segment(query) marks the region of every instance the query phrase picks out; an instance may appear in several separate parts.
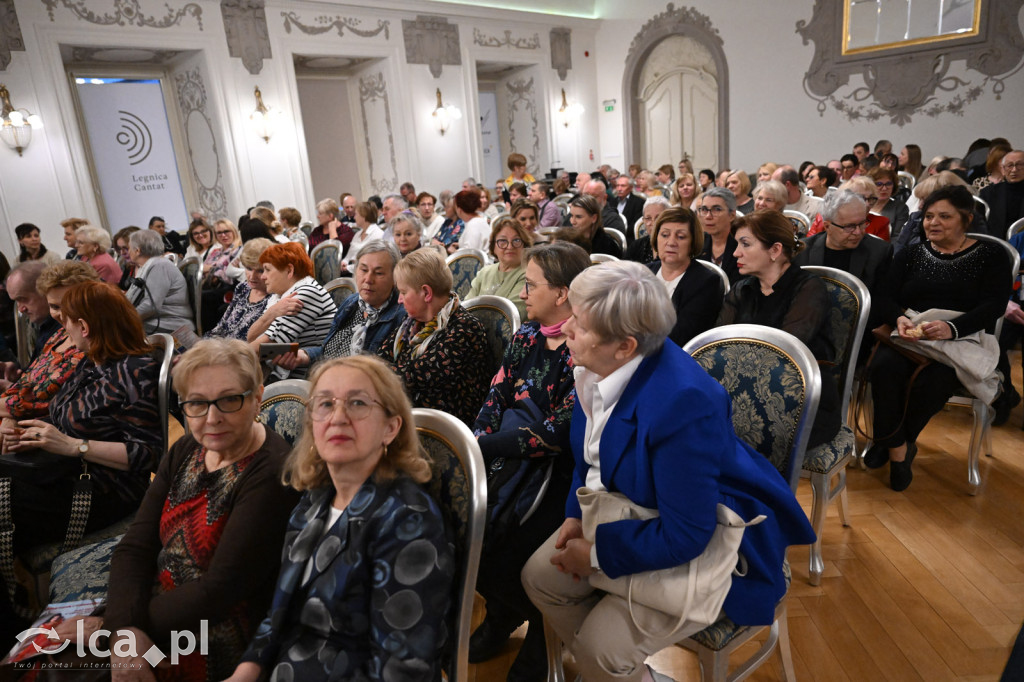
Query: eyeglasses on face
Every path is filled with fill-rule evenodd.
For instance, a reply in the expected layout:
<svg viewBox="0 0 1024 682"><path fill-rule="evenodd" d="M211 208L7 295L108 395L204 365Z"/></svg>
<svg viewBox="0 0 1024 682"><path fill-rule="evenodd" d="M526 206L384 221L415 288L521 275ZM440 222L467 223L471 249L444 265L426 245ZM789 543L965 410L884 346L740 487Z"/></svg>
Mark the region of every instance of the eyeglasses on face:
<svg viewBox="0 0 1024 682"><path fill-rule="evenodd" d="M326 421L332 417L340 403L349 421L358 421L366 418L374 406L379 406L383 409L381 403L365 396L353 396L345 398L339 398L325 394L313 396L307 403L307 408L313 421L319 422Z"/></svg>
<svg viewBox="0 0 1024 682"><path fill-rule="evenodd" d="M196 418L206 416L211 405L216 406L219 412L226 414L234 413L240 410L245 402L245 398L251 394L253 390L248 390L243 393L220 397L214 400L195 400L181 401L180 405L183 412L187 417Z"/></svg>
<svg viewBox="0 0 1024 682"><path fill-rule="evenodd" d="M877 181L875 184L878 189L892 188L895 184L891 181Z"/></svg>
<svg viewBox="0 0 1024 682"><path fill-rule="evenodd" d="M1002 164L1003 168L1007 170L1013 170L1024 169L1024 161L1014 162L1010 162L1004 161Z"/></svg>
<svg viewBox="0 0 1024 682"><path fill-rule="evenodd" d="M713 213L717 215L726 212L726 207L716 205L711 207L703 206L698 207L698 213L702 215L709 215Z"/></svg>
<svg viewBox="0 0 1024 682"><path fill-rule="evenodd" d="M552 286L549 282L542 282L536 283L529 280L524 280L524 288L527 295L530 296L531 290L539 286Z"/></svg>
<svg viewBox="0 0 1024 682"><path fill-rule="evenodd" d="M842 230L846 232L852 232L858 229L866 229L869 223L870 222L866 220L862 222L854 223L845 225L841 225L832 221L829 221L833 226Z"/></svg>
<svg viewBox="0 0 1024 682"><path fill-rule="evenodd" d="M234 234L229 230L220 230L215 232L216 236L221 236L230 235Z"/></svg>
<svg viewBox="0 0 1024 682"><path fill-rule="evenodd" d="M510 244L515 248L519 248L523 246L524 242L518 237L511 240L501 238L496 240L495 243L496 246L503 249L508 248Z"/></svg>

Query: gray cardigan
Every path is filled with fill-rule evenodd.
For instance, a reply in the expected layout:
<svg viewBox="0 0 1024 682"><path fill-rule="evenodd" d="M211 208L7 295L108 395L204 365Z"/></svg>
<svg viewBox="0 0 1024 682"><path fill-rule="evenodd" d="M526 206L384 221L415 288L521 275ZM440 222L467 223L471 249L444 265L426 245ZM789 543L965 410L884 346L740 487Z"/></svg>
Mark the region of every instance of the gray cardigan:
<svg viewBox="0 0 1024 682"><path fill-rule="evenodd" d="M147 334L161 332L172 333L185 325L194 332L193 313L188 297L187 286L184 277L175 265L165 258L157 256L149 259L137 273L136 278L145 282L144 288L133 282L126 294L130 302L134 305L143 321Z"/></svg>

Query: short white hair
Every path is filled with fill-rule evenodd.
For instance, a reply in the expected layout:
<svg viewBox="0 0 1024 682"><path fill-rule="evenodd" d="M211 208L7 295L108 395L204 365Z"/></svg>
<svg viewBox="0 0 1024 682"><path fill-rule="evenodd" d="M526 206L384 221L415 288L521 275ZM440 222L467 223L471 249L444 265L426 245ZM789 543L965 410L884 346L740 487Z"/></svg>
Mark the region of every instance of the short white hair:
<svg viewBox="0 0 1024 682"><path fill-rule="evenodd" d="M81 240L86 243L90 243L98 246L100 250L105 252L111 248L111 236L107 231L99 227L87 224L78 228L75 232L76 238Z"/></svg>
<svg viewBox="0 0 1024 682"><path fill-rule="evenodd" d="M665 287L646 266L630 261L606 262L590 267L573 279L569 292L569 300L575 313L582 313L587 316L590 328L605 341L620 341L632 336L637 341L639 354L647 356L657 352L676 323L676 313Z"/></svg>

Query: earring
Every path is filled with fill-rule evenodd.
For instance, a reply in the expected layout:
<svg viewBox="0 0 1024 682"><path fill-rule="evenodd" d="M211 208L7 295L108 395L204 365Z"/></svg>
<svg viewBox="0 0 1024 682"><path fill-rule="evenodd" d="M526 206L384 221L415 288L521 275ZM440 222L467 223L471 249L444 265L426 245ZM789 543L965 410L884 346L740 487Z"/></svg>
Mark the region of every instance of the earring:
<svg viewBox="0 0 1024 682"><path fill-rule="evenodd" d="M255 417L254 422L257 423L263 423L263 415L258 413Z"/></svg>

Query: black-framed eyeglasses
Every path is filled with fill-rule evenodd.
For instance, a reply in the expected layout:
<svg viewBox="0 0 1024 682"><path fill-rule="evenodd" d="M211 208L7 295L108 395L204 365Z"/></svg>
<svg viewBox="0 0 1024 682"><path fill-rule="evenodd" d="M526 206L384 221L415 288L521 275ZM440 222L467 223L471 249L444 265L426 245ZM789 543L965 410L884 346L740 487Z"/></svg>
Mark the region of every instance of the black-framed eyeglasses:
<svg viewBox="0 0 1024 682"><path fill-rule="evenodd" d="M697 210L699 214L704 215L717 214L715 215L721 214L727 211L726 207L715 205L717 206L706 207L708 206L700 206Z"/></svg>
<svg viewBox="0 0 1024 682"><path fill-rule="evenodd" d="M225 396L212 400L196 400L180 401L180 405L183 413L188 417L195 418L206 416L211 405L216 406L220 412L225 414L234 413L240 410L244 404L246 397L253 393L251 389L243 393Z"/></svg>
<svg viewBox="0 0 1024 682"><path fill-rule="evenodd" d="M511 244L513 247L518 248L522 247L525 243L521 239L517 237L510 240L502 238L495 241L495 245L499 248L507 248Z"/></svg>
<svg viewBox="0 0 1024 682"><path fill-rule="evenodd" d="M858 229L866 229L870 222L866 220L861 222L844 225L838 224L832 221L829 221L833 226L842 230L846 232L852 232Z"/></svg>
<svg viewBox="0 0 1024 682"><path fill-rule="evenodd" d="M344 412L350 421L357 421L367 418L374 406L380 406L383 410L383 405L377 401L364 396L352 396L344 398L340 398L324 394L313 396L307 403L307 408L313 421L321 422L330 419L333 415L339 404L341 404Z"/></svg>
<svg viewBox="0 0 1024 682"><path fill-rule="evenodd" d="M524 288L527 295L530 296L531 290L539 286L552 286L550 283L546 282L535 283L524 279Z"/></svg>
<svg viewBox="0 0 1024 682"><path fill-rule="evenodd" d="M216 236L233 235L233 232L229 230L223 230L221 231L216 231L215 234Z"/></svg>
<svg viewBox="0 0 1024 682"><path fill-rule="evenodd" d="M894 183L891 181L878 181L875 183L877 188L881 189L894 187Z"/></svg>

